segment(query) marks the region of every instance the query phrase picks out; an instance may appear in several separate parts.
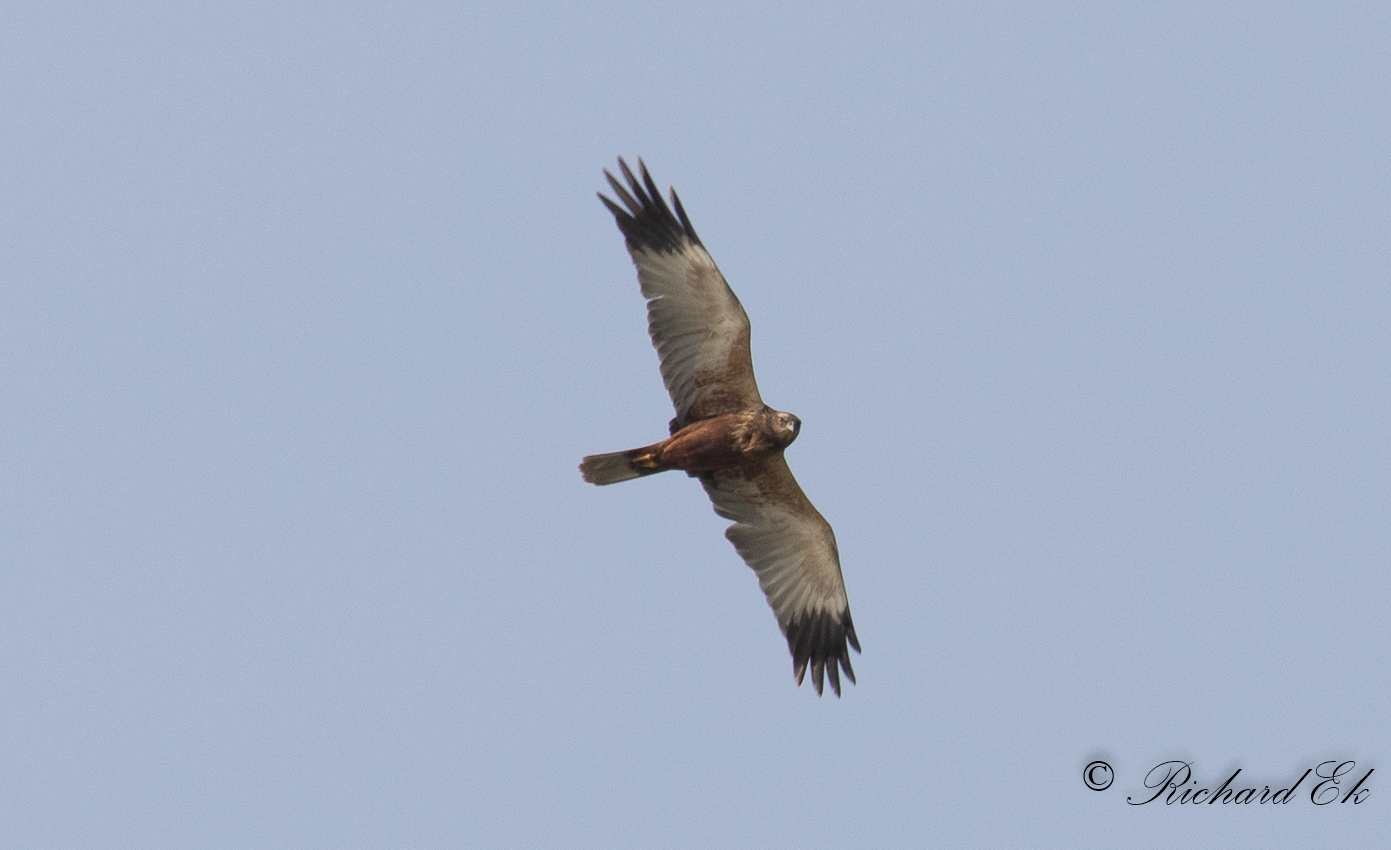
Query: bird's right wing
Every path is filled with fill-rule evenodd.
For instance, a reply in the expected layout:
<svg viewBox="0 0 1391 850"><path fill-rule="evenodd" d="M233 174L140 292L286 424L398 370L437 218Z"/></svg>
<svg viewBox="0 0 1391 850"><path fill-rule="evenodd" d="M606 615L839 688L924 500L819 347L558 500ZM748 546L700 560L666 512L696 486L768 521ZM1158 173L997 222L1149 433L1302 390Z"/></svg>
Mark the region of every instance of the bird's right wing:
<svg viewBox="0 0 1391 850"><path fill-rule="evenodd" d="M623 206L600 194L600 198L613 214L637 269L642 293L648 300L649 334L659 355L662 377L678 414L672 431L691 422L734 411L760 408L763 404L754 379L750 349L750 324L744 309L696 235L677 196L672 191L673 214L640 159L641 182L620 157L619 166L628 184L626 188L609 171L604 173Z"/></svg>

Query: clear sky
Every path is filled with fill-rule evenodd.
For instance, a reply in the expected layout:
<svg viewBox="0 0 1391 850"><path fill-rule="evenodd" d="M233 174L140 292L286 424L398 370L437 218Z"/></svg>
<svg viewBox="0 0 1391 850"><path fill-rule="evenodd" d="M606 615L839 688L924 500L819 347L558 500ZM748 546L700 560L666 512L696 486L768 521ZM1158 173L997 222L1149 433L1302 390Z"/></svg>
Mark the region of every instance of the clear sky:
<svg viewBox="0 0 1391 850"><path fill-rule="evenodd" d="M481 848L1373 847L1391 832L1391 13L1383 3L997 4L118 4L18 2L0 9L0 844L18 848ZM660 439L670 416L630 259L595 192L616 155L643 156L661 186L673 185L749 314L762 395L805 423L788 461L837 534L862 653L843 699L798 688L775 620L698 484L676 473L599 489L580 481L579 457ZM1339 788L1374 767L1363 804L1312 805L1310 777L1288 805L1135 805L1150 767L1188 761L1198 787L1283 787L1326 760L1357 762ZM1115 769L1108 791L1086 789L1082 767L1101 758Z"/></svg>

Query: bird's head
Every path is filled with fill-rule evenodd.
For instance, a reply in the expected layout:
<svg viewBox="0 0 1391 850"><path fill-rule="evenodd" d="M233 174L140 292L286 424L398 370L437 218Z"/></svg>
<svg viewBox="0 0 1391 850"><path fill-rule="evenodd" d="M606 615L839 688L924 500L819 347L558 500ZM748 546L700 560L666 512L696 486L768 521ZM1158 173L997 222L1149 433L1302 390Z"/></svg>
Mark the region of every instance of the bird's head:
<svg viewBox="0 0 1391 850"><path fill-rule="evenodd" d="M790 413L776 411L772 413L771 421L773 432L776 438L783 446L790 445L796 438L799 432L801 423L799 418Z"/></svg>

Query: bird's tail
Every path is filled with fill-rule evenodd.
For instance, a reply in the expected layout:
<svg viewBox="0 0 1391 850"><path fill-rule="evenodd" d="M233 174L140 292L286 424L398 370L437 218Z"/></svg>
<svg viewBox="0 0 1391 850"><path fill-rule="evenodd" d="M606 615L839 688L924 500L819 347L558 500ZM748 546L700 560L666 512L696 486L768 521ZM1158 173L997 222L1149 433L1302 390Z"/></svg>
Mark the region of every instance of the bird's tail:
<svg viewBox="0 0 1391 850"><path fill-rule="evenodd" d="M662 466L657 460L660 444L624 451L584 457L579 467L585 481L598 485L605 485L633 479L663 471L666 467Z"/></svg>

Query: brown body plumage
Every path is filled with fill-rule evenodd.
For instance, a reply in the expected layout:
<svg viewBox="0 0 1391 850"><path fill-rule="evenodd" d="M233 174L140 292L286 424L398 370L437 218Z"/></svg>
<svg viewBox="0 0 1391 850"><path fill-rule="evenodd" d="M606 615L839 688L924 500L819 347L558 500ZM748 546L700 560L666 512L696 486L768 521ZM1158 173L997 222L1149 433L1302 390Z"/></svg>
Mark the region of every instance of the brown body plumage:
<svg viewBox="0 0 1391 850"><path fill-rule="evenodd" d="M750 466L786 448L796 438L801 422L790 414L772 410L764 405L761 410L730 413L692 422L661 442L629 451L585 457L580 468L586 481L601 485L668 470L681 470L693 474ZM627 473L618 478L614 472Z"/></svg>

